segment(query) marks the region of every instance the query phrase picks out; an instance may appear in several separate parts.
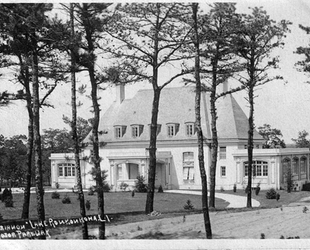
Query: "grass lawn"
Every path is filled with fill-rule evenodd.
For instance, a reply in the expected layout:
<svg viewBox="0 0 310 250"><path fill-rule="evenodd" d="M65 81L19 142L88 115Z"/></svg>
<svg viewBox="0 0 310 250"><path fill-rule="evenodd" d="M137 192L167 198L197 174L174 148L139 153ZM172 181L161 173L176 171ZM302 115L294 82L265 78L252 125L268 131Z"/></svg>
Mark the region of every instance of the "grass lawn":
<svg viewBox="0 0 310 250"><path fill-rule="evenodd" d="M275 199L268 199L266 198L266 194L267 190L260 190L259 195L255 195L255 191L252 191L252 198L255 199L260 202L260 207L263 208L273 208L290 205L288 204L299 202L302 198L309 197L310 197L310 192L308 191L304 191L294 192L288 193L287 191L283 190L278 190L276 191L280 194L280 198L278 201ZM246 197L247 195L244 190L238 190L235 192L228 190L230 191L224 191L221 193L225 193L235 195L244 196Z"/></svg>
<svg viewBox="0 0 310 250"><path fill-rule="evenodd" d="M108 214L138 212L143 213L145 207L146 193L135 193L135 197L132 197L131 192L112 192L108 193L105 193L105 213ZM79 208L79 202L77 199L77 195L71 192L65 193L60 193L60 199L51 199L51 193L46 192L44 196L44 201L46 218L62 218L79 217L80 213ZM154 210L162 213L166 213L186 211L183 207L188 199L190 200L196 210L201 210L201 196L199 195L182 194L162 193L155 193ZM4 203L0 202L0 212L4 220L12 220L21 218L23 199L23 194L13 194L14 207L10 208L5 207ZM91 208L86 214L97 214L97 195L90 196L85 192L85 200L89 200L91 203ZM36 199L36 194L31 194L30 211L30 219L37 219ZM216 203L218 207L223 208L227 207L228 203L217 198ZM67 195L71 200L71 204L63 204L61 199Z"/></svg>

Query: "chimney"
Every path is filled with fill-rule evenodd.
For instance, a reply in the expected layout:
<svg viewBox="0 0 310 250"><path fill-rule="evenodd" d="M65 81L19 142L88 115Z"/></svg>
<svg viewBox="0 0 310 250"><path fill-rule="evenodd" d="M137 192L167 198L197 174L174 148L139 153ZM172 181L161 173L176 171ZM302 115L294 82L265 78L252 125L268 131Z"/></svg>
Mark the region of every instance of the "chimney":
<svg viewBox="0 0 310 250"><path fill-rule="evenodd" d="M123 83L120 83L116 85L116 102L119 104L121 104L125 98L125 87Z"/></svg>

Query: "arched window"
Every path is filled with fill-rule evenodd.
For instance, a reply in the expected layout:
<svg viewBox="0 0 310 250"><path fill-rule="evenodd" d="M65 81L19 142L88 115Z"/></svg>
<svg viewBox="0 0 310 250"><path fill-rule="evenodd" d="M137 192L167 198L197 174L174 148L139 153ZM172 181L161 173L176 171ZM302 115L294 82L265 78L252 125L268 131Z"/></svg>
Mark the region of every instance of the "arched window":
<svg viewBox="0 0 310 250"><path fill-rule="evenodd" d="M294 174L298 175L299 173L299 159L296 157L294 157L292 162L292 166L293 174Z"/></svg>
<svg viewBox="0 0 310 250"><path fill-rule="evenodd" d="M290 158L286 158L282 160L282 175L283 179L284 177L288 172L288 171L291 167L291 162ZM284 179L283 180L284 182Z"/></svg>
<svg viewBox="0 0 310 250"><path fill-rule="evenodd" d="M300 169L301 173L306 173L307 163L307 158L306 157L302 157L300 160Z"/></svg>
<svg viewBox="0 0 310 250"><path fill-rule="evenodd" d="M252 164L252 174L253 178L255 176L261 177L259 176L268 176L268 162L264 161L253 161ZM244 162L244 175L247 176L248 176L248 162Z"/></svg>

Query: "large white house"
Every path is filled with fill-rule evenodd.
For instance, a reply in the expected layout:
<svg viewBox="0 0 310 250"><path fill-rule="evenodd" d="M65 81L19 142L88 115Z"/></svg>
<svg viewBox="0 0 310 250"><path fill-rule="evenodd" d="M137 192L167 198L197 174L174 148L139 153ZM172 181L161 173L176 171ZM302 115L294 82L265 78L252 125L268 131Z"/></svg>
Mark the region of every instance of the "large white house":
<svg viewBox="0 0 310 250"><path fill-rule="evenodd" d="M121 183L127 183L129 188L133 188L137 175L143 175L147 181L149 161L149 154L148 149L149 145L151 112L153 96L153 90L139 90L132 99L125 99L125 89L124 85L118 85L116 100L102 116L99 130L104 131L99 137L101 142L100 152L102 170L106 170L108 175L107 180L113 190L119 190ZM165 189L201 189L201 183L198 159L197 136L194 129L195 115L194 102L196 97L192 87L180 87L178 88L167 88L162 90L159 107L157 145L156 187L161 186ZM248 125L246 116L232 95L227 95L217 101L218 120L217 120L219 144L219 151L216 178L216 189L232 190L234 183L239 188L245 188L247 183L247 149L246 151ZM262 149L263 139L255 130L254 137L254 169L253 186L259 183L262 189L273 187L277 189L285 186L285 175L287 166L292 168L293 176L297 189L309 179L309 161L310 153L308 149ZM73 187L76 183L76 173L73 154L51 154L51 170L52 187L58 183L61 187ZM202 127L205 139L204 155L207 173L209 173L210 157L210 115L208 94L203 94L201 102ZM93 166L90 160L91 146L81 153L81 167L83 186L87 188L95 184L89 173Z"/></svg>

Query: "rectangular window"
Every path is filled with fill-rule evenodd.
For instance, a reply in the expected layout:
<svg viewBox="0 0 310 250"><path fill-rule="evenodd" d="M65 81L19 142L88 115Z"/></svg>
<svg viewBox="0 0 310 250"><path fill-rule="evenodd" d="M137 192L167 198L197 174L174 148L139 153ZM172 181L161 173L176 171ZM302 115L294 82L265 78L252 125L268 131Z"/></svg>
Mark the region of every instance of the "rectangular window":
<svg viewBox="0 0 310 250"><path fill-rule="evenodd" d="M220 153L219 158L222 159L226 159L226 147L220 147Z"/></svg>
<svg viewBox="0 0 310 250"><path fill-rule="evenodd" d="M135 137L139 137L139 127L137 126L133 126L132 129L132 137L137 138Z"/></svg>
<svg viewBox="0 0 310 250"><path fill-rule="evenodd" d="M183 155L183 162L186 163L193 164L194 160L194 153L192 152L184 152Z"/></svg>
<svg viewBox="0 0 310 250"><path fill-rule="evenodd" d="M268 165L264 164L263 167L263 176L268 176Z"/></svg>
<svg viewBox="0 0 310 250"><path fill-rule="evenodd" d="M168 128L168 136L171 137L175 135L175 126L173 125L168 125L167 130Z"/></svg>
<svg viewBox="0 0 310 250"><path fill-rule="evenodd" d="M136 179L139 174L139 168L138 164L130 163L128 165L128 173L129 179Z"/></svg>
<svg viewBox="0 0 310 250"><path fill-rule="evenodd" d="M115 132L115 138L122 138L126 132L126 128L128 127L120 125L119 126L115 126L114 130Z"/></svg>
<svg viewBox="0 0 310 250"><path fill-rule="evenodd" d="M115 137L117 138L121 138L122 136L122 129L120 127L116 127L118 128L115 128Z"/></svg>
<svg viewBox="0 0 310 250"><path fill-rule="evenodd" d="M58 167L58 176L76 176L76 173L75 164L71 163L62 163L64 164L59 164Z"/></svg>
<svg viewBox="0 0 310 250"><path fill-rule="evenodd" d="M64 176L63 171L63 166L60 164L58 168L58 176Z"/></svg>
<svg viewBox="0 0 310 250"><path fill-rule="evenodd" d="M71 168L72 169L70 166L67 168L68 174L67 172L68 176L72 176Z"/></svg>
<svg viewBox="0 0 310 250"><path fill-rule="evenodd" d="M193 181L194 179L194 168L192 167L184 167L183 170L183 180L186 181Z"/></svg>
<svg viewBox="0 0 310 250"><path fill-rule="evenodd" d="M268 176L268 162L262 161L253 161L252 166L252 176L254 177L258 176L259 177L264 176ZM244 176L248 176L248 162L245 162L244 165Z"/></svg>
<svg viewBox="0 0 310 250"><path fill-rule="evenodd" d="M186 134L187 136L191 136L194 135L194 124L190 123L192 124L186 124Z"/></svg>
<svg viewBox="0 0 310 250"><path fill-rule="evenodd" d="M186 183L193 183L194 181L194 153L192 152L184 152L183 155L183 181Z"/></svg>
<svg viewBox="0 0 310 250"><path fill-rule="evenodd" d="M226 166L221 166L221 177L226 177Z"/></svg>
<svg viewBox="0 0 310 250"><path fill-rule="evenodd" d="M256 167L256 171L255 176L261 176L262 174L262 165L257 165Z"/></svg>

